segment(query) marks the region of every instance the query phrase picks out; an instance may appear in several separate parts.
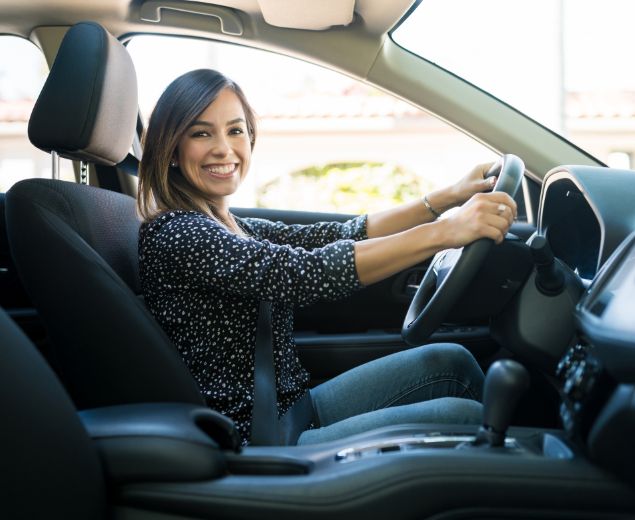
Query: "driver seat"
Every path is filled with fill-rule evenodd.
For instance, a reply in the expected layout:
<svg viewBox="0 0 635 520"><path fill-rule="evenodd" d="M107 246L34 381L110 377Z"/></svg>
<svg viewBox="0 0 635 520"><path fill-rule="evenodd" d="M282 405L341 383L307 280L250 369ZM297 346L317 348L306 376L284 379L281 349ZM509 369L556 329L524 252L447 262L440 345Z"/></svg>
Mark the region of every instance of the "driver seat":
<svg viewBox="0 0 635 520"><path fill-rule="evenodd" d="M55 365L78 409L141 402L180 402L205 405L199 389L174 346L140 299L137 244L140 222L137 216L135 199L129 196L89 186L49 179L30 179L17 183L6 195L6 221L11 250L20 278L47 328L52 342ZM69 29L33 111L29 124L29 138L37 148L71 159L111 166L125 158L133 141L138 112L136 75L132 61L123 45L98 24L83 21Z"/></svg>

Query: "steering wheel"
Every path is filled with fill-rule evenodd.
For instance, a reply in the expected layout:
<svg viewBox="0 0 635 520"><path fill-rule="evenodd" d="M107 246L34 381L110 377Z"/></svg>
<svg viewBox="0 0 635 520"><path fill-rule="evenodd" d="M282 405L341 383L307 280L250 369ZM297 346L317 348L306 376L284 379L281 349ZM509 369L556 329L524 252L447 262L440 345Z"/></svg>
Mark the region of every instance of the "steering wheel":
<svg viewBox="0 0 635 520"><path fill-rule="evenodd" d="M441 251L435 255L426 272L407 311L402 328L402 337L411 346L421 345L441 324L448 313L463 294L483 264L495 241L488 238L482 238L462 248ZM493 191L504 192L514 197L519 187L525 168L522 160L514 155L508 154L501 157L487 173L485 177L499 175Z"/></svg>

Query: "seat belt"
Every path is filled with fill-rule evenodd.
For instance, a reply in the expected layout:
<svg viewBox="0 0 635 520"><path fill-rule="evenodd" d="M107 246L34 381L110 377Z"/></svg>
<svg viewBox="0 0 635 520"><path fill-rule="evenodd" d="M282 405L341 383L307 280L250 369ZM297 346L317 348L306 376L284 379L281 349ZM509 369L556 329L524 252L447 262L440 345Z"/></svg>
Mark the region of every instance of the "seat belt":
<svg viewBox="0 0 635 520"><path fill-rule="evenodd" d="M256 336L254 370L254 387L251 432L251 445L280 445L280 437L277 404L277 394L275 372L273 356L273 339L271 319L271 302L260 301Z"/></svg>

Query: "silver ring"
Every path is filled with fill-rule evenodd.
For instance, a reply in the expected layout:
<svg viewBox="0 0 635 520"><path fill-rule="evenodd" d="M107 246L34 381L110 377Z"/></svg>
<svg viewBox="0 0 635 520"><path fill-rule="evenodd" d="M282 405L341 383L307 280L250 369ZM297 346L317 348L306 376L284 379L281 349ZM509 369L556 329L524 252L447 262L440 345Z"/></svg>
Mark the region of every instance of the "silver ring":
<svg viewBox="0 0 635 520"><path fill-rule="evenodd" d="M504 204L500 203L498 206L497 210L497 214L501 215L504 211L505 211L506 207Z"/></svg>

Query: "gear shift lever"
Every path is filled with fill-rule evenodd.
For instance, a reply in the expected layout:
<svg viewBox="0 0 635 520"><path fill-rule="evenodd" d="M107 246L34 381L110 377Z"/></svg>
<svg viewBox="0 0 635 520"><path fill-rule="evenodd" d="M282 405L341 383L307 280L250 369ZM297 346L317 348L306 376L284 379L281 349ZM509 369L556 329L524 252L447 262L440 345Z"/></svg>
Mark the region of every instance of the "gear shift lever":
<svg viewBox="0 0 635 520"><path fill-rule="evenodd" d="M483 408L483 423L478 432L474 444L479 445L487 444L492 447L503 446L506 431L511 422L512 417L519 400L529 387L529 375L526 369L520 364L512 360L500 360L492 364L487 372L484 385Z"/></svg>

